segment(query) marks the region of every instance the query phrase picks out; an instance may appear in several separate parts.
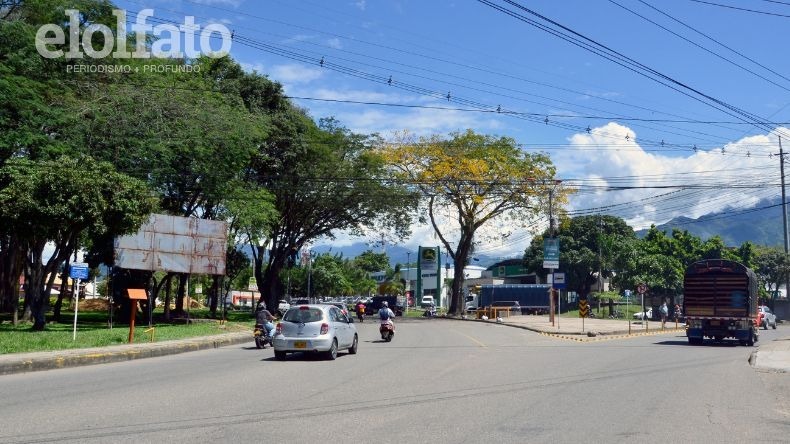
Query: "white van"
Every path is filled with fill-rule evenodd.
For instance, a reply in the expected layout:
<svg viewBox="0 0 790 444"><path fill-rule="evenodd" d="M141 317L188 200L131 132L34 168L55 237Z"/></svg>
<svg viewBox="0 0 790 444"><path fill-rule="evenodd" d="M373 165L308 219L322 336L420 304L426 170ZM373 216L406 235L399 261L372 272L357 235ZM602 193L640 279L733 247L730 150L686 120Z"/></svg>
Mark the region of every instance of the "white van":
<svg viewBox="0 0 790 444"><path fill-rule="evenodd" d="M426 308L432 305L435 305L435 302L433 296L423 296L420 305L422 308Z"/></svg>

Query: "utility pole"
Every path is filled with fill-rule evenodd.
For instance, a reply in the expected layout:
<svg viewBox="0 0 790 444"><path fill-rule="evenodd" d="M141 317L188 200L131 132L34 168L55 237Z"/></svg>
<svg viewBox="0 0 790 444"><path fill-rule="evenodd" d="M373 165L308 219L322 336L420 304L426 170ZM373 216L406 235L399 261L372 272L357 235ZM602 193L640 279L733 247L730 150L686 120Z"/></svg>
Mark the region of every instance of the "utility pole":
<svg viewBox="0 0 790 444"><path fill-rule="evenodd" d="M781 139L781 136L778 136L779 147L780 149L779 155L780 161L781 187L783 224L784 246L785 256L790 252L790 241L788 238L788 231L787 208L785 185L784 162L784 157ZM786 294L790 293L790 280L786 274L784 278Z"/></svg>
<svg viewBox="0 0 790 444"><path fill-rule="evenodd" d="M598 314L600 314L601 304L601 297L603 281L602 280L602 249L601 247L603 235L602 233L603 223L600 213L599 215L598 228L599 228L598 245L598 256L599 262L598 279Z"/></svg>

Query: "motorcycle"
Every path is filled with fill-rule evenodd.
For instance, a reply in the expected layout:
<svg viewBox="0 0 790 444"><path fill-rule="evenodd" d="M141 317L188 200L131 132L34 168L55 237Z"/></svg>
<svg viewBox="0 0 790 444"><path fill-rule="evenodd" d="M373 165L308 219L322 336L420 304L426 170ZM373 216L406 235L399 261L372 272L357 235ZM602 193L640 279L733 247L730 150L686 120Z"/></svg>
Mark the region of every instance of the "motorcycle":
<svg viewBox="0 0 790 444"><path fill-rule="evenodd" d="M364 322L364 315L365 309L363 305L359 305L361 306L358 306L356 311L359 322Z"/></svg>
<svg viewBox="0 0 790 444"><path fill-rule="evenodd" d="M379 329L381 336L382 340L389 342L391 341L394 335L394 323L387 321L382 321L380 325L380 329Z"/></svg>
<svg viewBox="0 0 790 444"><path fill-rule="evenodd" d="M266 329L262 324L255 324L254 330L253 334L256 348L261 349L265 348L266 343L273 347L272 337Z"/></svg>

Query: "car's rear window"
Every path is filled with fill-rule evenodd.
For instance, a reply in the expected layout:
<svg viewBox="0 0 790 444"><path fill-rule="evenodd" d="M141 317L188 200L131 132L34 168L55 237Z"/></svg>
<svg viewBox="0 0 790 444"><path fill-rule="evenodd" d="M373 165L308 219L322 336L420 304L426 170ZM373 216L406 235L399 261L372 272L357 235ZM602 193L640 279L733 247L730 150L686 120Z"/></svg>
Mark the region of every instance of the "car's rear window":
<svg viewBox="0 0 790 444"><path fill-rule="evenodd" d="M299 323L319 322L323 320L323 311L317 308L306 308L296 307L298 308L293 308L287 311L283 319L285 321Z"/></svg>

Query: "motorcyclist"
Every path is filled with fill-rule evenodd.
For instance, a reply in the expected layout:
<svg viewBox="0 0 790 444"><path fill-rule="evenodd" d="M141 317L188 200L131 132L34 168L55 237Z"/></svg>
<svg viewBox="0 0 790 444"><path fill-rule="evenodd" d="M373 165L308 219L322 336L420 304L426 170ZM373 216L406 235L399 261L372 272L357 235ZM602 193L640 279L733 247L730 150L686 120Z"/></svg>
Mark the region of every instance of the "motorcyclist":
<svg viewBox="0 0 790 444"><path fill-rule="evenodd" d="M256 323L262 325L266 329L268 337L272 337L272 332L275 327L273 322L276 318L267 310L265 302L261 301L257 304L256 313Z"/></svg>
<svg viewBox="0 0 790 444"><path fill-rule="evenodd" d="M392 310L388 306L388 302L384 301L380 310L379 311L379 317L382 324L388 324L394 326L393 317L394 319L395 315Z"/></svg>
<svg viewBox="0 0 790 444"><path fill-rule="evenodd" d="M363 323L365 311L365 304L361 301L357 304L356 309L358 320Z"/></svg>

